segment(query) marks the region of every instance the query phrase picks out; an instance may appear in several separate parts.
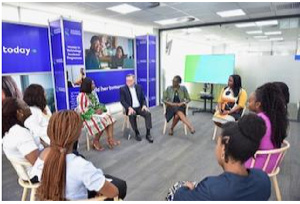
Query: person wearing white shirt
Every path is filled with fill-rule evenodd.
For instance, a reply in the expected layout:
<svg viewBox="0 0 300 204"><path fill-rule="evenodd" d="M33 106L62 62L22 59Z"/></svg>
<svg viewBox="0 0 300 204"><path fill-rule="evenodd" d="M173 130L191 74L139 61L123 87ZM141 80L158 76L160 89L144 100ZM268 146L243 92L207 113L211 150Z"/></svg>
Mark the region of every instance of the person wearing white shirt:
<svg viewBox="0 0 300 204"><path fill-rule="evenodd" d="M34 165L38 157L39 153L38 146L40 145L33 137L29 130L24 127L24 121L26 121L31 114L30 109L24 101L14 98L9 97L3 101L2 112L2 134L3 150L5 154L8 159L28 161L32 165ZM28 167L26 170L33 183L37 182L34 173L31 173L32 168ZM27 178L21 178L25 180Z"/></svg>
<svg viewBox="0 0 300 204"><path fill-rule="evenodd" d="M153 138L150 133L150 129L152 128L152 123L151 114L149 110L146 105L146 102L144 94L141 86L137 84L135 84L135 76L132 74L130 74L126 76L126 84L125 86L120 88L120 101L126 113L129 117L132 129L135 131L135 137L137 141L141 141L142 139L139 132L137 125L136 118L137 114L145 118L145 123L147 131L146 135L146 139L151 143L153 143Z"/></svg>
<svg viewBox="0 0 300 204"><path fill-rule="evenodd" d="M48 130L51 143L50 147L46 148L40 156L44 163L44 167L42 172L40 172L41 178L41 185L38 192L38 198L41 200L80 200L102 195L108 198L113 198L117 196L122 199L125 199L127 189L126 182L120 179L104 174L102 170L97 168L90 162L72 153L74 143L77 141L81 133L82 121L78 113L72 110L67 110L54 113L49 122L49 126ZM53 171L53 167L55 167L55 171Z"/></svg>
<svg viewBox="0 0 300 204"><path fill-rule="evenodd" d="M50 110L47 105L46 94L43 87L40 85L36 84L32 84L28 86L24 92L23 100L30 106L30 108L32 115L26 120L24 124L32 133L36 141L37 140L41 140L41 143L45 146L51 145L50 144L50 140L47 134L47 128L49 121L50 118L52 114ZM43 146L38 148L43 149Z"/></svg>

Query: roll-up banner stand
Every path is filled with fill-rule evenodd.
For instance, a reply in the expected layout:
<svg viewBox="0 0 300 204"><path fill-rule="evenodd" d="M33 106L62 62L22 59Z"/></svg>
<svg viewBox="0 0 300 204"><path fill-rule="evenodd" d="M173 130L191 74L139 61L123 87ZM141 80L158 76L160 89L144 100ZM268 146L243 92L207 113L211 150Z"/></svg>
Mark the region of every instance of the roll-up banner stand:
<svg viewBox="0 0 300 204"><path fill-rule="evenodd" d="M144 35L146 36L137 36L136 39L136 61L137 59L136 67L137 83L142 86L144 93L146 98L147 104L150 107L156 106L156 36L148 35Z"/></svg>
<svg viewBox="0 0 300 204"><path fill-rule="evenodd" d="M56 20L49 22L49 32L51 55L52 73L54 84L55 90L56 110L70 109L67 72L67 68L76 69L80 70L82 67L84 70L84 62L82 40L82 22L68 20L62 17Z"/></svg>

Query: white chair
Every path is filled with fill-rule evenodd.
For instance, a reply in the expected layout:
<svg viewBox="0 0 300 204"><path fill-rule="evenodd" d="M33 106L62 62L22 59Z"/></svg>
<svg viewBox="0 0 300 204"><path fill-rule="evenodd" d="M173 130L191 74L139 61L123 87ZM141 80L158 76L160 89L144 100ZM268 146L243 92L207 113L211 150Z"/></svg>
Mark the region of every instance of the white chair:
<svg viewBox="0 0 300 204"><path fill-rule="evenodd" d="M80 200L75 200L78 201L104 201L108 198L104 196L96 196L98 197L88 199ZM122 199L117 198L119 197L115 197L114 196L113 201L122 201Z"/></svg>
<svg viewBox="0 0 300 204"><path fill-rule="evenodd" d="M124 132L126 126L127 129L131 128L130 127L130 123L128 114L127 116L124 108L123 109L122 114L123 112L124 119L122 127L122 132ZM139 118L142 116L138 115L137 115L137 125L139 120ZM131 136L130 133L127 138L129 140Z"/></svg>
<svg viewBox="0 0 300 204"><path fill-rule="evenodd" d="M14 159L12 158L8 158L12 165L16 171L18 176L19 176L18 181L19 185L22 187L23 187L22 201L25 201L27 197L28 189L31 189L30 197L30 201L34 201L37 188L40 186L40 183L34 183L36 184L31 183L29 176L28 176L26 168L33 166L27 161Z"/></svg>
<svg viewBox="0 0 300 204"><path fill-rule="evenodd" d="M168 124L167 120L165 119L163 130L163 135L165 135ZM163 103L163 111L165 117L166 111L166 105L167 104ZM187 103L186 106L186 116L188 116L189 105ZM184 127L184 132L186 136L187 134L187 127L184 123L183 125Z"/></svg>
<svg viewBox="0 0 300 204"><path fill-rule="evenodd" d="M269 177L272 178L277 200L279 201L283 200L282 199L278 183L277 176L278 175L280 171L280 167L279 167L287 151L290 147L290 145L288 141L284 140L281 148L269 150L259 150L255 153L254 158L252 160L250 168L256 167L255 166L255 158L258 156L264 155L267 156L267 159L266 159L262 169L264 172L268 168L270 160L272 156L273 155L277 155L277 159L275 165L270 173L267 172Z"/></svg>
<svg viewBox="0 0 300 204"><path fill-rule="evenodd" d="M213 133L212 140L215 140L216 135L219 127L215 124L214 125L214 129ZM246 108L247 107L244 107L242 112L241 117L245 114Z"/></svg>

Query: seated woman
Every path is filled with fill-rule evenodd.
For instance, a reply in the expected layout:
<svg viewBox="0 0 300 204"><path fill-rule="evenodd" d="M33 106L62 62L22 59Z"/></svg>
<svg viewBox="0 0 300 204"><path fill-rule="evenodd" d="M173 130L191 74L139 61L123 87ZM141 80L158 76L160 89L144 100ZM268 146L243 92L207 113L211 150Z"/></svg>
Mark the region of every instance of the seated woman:
<svg viewBox="0 0 300 204"><path fill-rule="evenodd" d="M116 52L115 56L112 56L111 63L111 68L123 68L124 62L124 57L125 57L123 49L121 46L119 46L116 48Z"/></svg>
<svg viewBox="0 0 300 204"><path fill-rule="evenodd" d="M3 100L2 109L2 132L3 150L7 158L21 161L23 160L28 161L32 166L37 162L39 163L38 159L39 151L38 147L40 146L39 140L34 140L34 139L31 133L28 129L24 127L24 124L31 114L30 108L28 106L25 102L19 99L8 97ZM31 167L26 168L30 180L33 183L39 182L37 176ZM21 179L26 180L26 177Z"/></svg>
<svg viewBox="0 0 300 204"><path fill-rule="evenodd" d="M218 163L223 168L224 172L220 175L207 177L198 183L194 182L179 182L170 189L166 200L183 201L214 201L212 200L221 201L261 200L268 200L271 193L271 184L268 175L264 172L258 169L246 169L243 164L247 160L254 155L258 148L261 139L265 132L265 125L263 120L259 117L253 114L243 116L238 122L229 122L223 125L223 130L221 134L218 138L215 152Z"/></svg>
<svg viewBox="0 0 300 204"><path fill-rule="evenodd" d="M49 122L48 133L52 144L41 154L41 158L44 162L44 166L43 171L39 173L42 175L41 184L38 190L37 194L40 200L51 200L55 201L68 200L77 200L86 199L98 195L102 195L108 198L113 198L117 196L122 199L125 199L127 189L126 182L120 179L108 175L104 175L101 169L96 168L92 163L72 153L74 143L78 140L81 132L82 121L79 115L74 111L68 110L54 113Z"/></svg>
<svg viewBox="0 0 300 204"><path fill-rule="evenodd" d="M32 115L26 121L25 126L31 130L36 140L37 139L41 139L44 146L48 145L50 144L50 140L47 134L47 128L49 120L52 114L50 110L47 105L46 94L45 90L44 89L41 85L35 84L30 84L32 85L28 86L24 92L23 100L29 105Z"/></svg>
<svg viewBox="0 0 300 204"><path fill-rule="evenodd" d="M268 83L256 89L256 91L250 95L249 100L249 110L255 112L260 117L264 120L266 126L266 130L265 134L262 139L258 150L269 150L277 148L280 148L283 141L287 137L288 120L287 115L286 102L284 96L281 91L276 84ZM258 155L255 160L255 168L259 168L262 169L264 165L268 155ZM277 159L279 155L273 155L270 159L269 164L266 169L266 173L270 173L276 164ZM251 166L252 158L250 158L244 165L249 168Z"/></svg>
<svg viewBox="0 0 300 204"><path fill-rule="evenodd" d="M104 130L107 135L107 144L111 150L114 146L120 145L120 141L115 141L113 134L113 126L116 121L107 111L105 105L101 104L98 99L97 94L93 92L95 85L92 79L87 77L83 79L80 89L80 93L77 98L77 103L78 105L77 110L80 114L83 120L83 124L86 129L91 136L94 136L93 147L98 151L102 151L105 149L101 145L99 140Z"/></svg>
<svg viewBox="0 0 300 204"><path fill-rule="evenodd" d="M180 85L181 83L181 77L177 75L173 79L173 85L168 87L164 93L163 96L163 101L166 105L166 112L165 116L168 123L173 117L173 120L172 125L169 132L169 135L173 135L174 128L180 119L187 126L192 134L196 133L194 128L189 121L186 116L186 104L190 102L190 98L187 90L185 86Z"/></svg>
<svg viewBox="0 0 300 204"><path fill-rule="evenodd" d="M238 120L241 116L244 108L245 108L247 100L247 93L242 87L241 77L238 75L231 75L228 80L228 86L222 89L220 96L219 96L217 108L215 113L213 119L216 125L220 126L225 123L229 121L234 121Z"/></svg>

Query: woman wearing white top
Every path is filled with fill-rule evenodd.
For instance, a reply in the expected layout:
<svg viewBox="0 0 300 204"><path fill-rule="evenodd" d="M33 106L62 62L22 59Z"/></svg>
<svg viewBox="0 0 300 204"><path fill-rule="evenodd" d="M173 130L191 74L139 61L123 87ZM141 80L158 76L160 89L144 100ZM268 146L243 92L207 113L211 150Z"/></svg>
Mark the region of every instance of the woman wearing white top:
<svg viewBox="0 0 300 204"><path fill-rule="evenodd" d="M2 112L2 128L3 146L3 150L8 159L25 160L29 162L34 165L38 157L39 153L38 146L40 145L37 140L36 142L29 130L24 127L24 122L30 117L31 113L30 109L24 101L14 98L9 97L3 101ZM34 178L34 173L31 172L32 168L30 166L27 170L32 182L34 183L38 181L37 178Z"/></svg>
<svg viewBox="0 0 300 204"><path fill-rule="evenodd" d="M24 92L24 96L23 98L26 103L30 106L30 108L32 115L26 122L25 125L32 132L35 139L35 140L39 140L41 139L44 146L46 146L50 145L50 140L47 134L47 128L49 121L50 118L52 114L47 105L46 94L43 87L41 85L35 84L30 84L32 85L28 86Z"/></svg>
<svg viewBox="0 0 300 204"><path fill-rule="evenodd" d="M82 125L82 121L79 115L74 111L68 110L54 113L49 122L48 132L51 142L50 147L46 148L41 155L41 159L45 161L41 181L41 185L37 193L40 200L76 200L85 199L92 196L102 195L108 198L112 198L117 196L123 200L126 195L126 182L122 180L106 175L104 175L101 169L97 169L92 163L72 153L74 143L77 141L80 135Z"/></svg>

